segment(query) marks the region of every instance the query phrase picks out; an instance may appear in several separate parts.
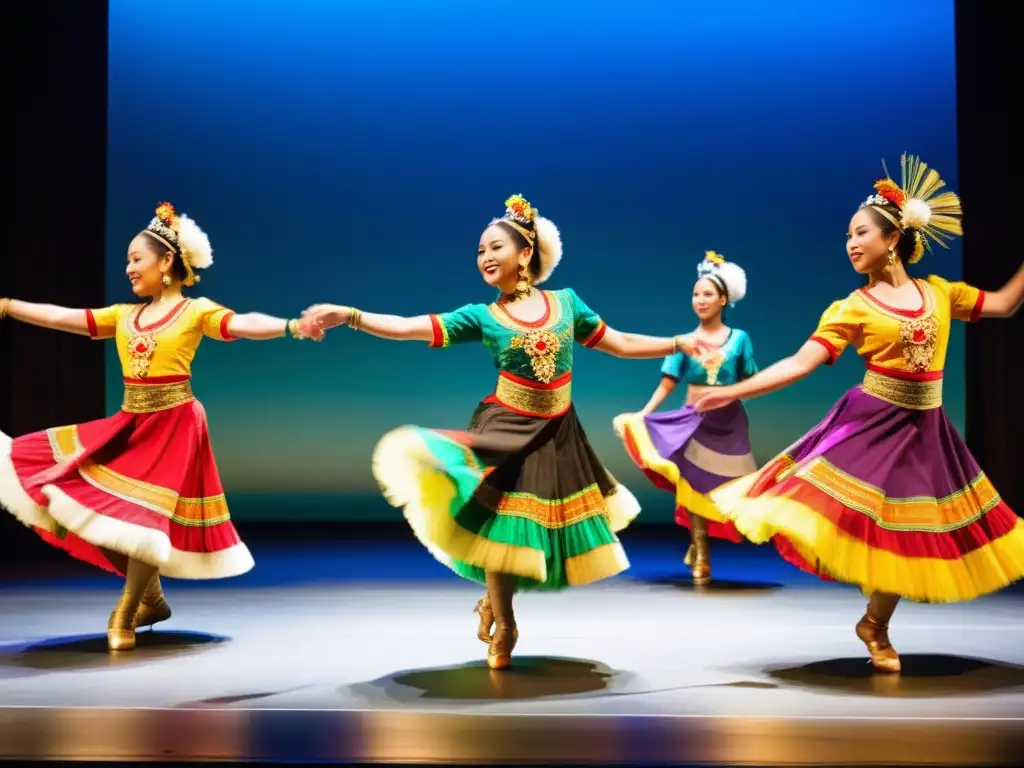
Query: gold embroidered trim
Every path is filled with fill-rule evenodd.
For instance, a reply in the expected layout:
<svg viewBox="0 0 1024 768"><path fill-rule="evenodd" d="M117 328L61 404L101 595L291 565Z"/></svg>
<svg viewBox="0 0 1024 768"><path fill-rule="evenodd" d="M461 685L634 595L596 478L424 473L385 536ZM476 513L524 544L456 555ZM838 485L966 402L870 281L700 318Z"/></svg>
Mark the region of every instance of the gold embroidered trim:
<svg viewBox="0 0 1024 768"><path fill-rule="evenodd" d="M896 378L868 370L865 374L861 388L865 392L888 403L904 408L916 410L929 410L942 406L942 379L926 381L915 381Z"/></svg>
<svg viewBox="0 0 1024 768"><path fill-rule="evenodd" d="M499 376L494 395L500 403L518 411L543 417L551 417L559 415L567 411L571 403L571 380L555 388L544 389L531 387L503 376Z"/></svg>
<svg viewBox="0 0 1024 768"><path fill-rule="evenodd" d="M189 402L194 399L189 380L168 384L145 385L125 384L124 396L122 410L131 413L151 413L170 409Z"/></svg>
<svg viewBox="0 0 1024 768"><path fill-rule="evenodd" d="M497 514L524 518L549 529L563 528L580 522L586 519L606 513L606 500L595 483L563 499L545 499L532 494L521 492L502 493L485 482L480 485L474 495L475 500L485 508Z"/></svg>
<svg viewBox="0 0 1024 768"><path fill-rule="evenodd" d="M904 359L911 371L918 373L927 372L933 363L937 346L939 325L935 317L931 315L922 319L902 320L899 324L899 330L901 341L903 345L902 353Z"/></svg>
<svg viewBox="0 0 1024 768"><path fill-rule="evenodd" d="M522 335L515 336L510 340L509 349L523 349L528 357L534 374L541 383L550 383L556 376L559 352L563 349L563 338L570 343L572 338L571 329L565 329L560 335L550 330L538 330Z"/></svg>
<svg viewBox="0 0 1024 768"><path fill-rule="evenodd" d="M799 478L806 481L846 506L868 516L880 527L887 530L941 533L956 530L974 523L1001 502L1001 498L985 474L980 474L967 485L944 497L939 498L925 496L901 498L887 497L883 491L842 471L822 457L818 457L798 473Z"/></svg>

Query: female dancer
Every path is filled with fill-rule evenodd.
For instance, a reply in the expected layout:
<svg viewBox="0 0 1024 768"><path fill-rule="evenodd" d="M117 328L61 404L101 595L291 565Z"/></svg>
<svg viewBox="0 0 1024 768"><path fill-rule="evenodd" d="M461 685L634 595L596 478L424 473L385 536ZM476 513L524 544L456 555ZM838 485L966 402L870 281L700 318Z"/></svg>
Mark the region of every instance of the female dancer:
<svg viewBox="0 0 1024 768"><path fill-rule="evenodd" d="M590 583L623 572L629 565L616 535L640 512L636 499L605 470L588 443L571 401L573 342L625 358L650 358L692 348L687 338L656 338L613 331L570 289L542 291L533 289L551 275L563 252L558 230L519 195L507 199L504 218L493 220L481 236L476 263L485 282L501 292L492 304L469 304L446 314L409 317L365 313L345 306L319 305L308 309L303 327L310 331L344 324L386 339L427 341L433 348L481 341L491 353L499 372L496 388L475 410L468 431L460 432L406 426L385 434L375 449L372 470L390 503L401 508L417 536L435 557L463 577L487 585L487 596L476 605L480 618L478 637L489 644L488 663L495 670L508 666L518 636L512 598L517 589L557 589Z"/></svg>
<svg viewBox="0 0 1024 768"><path fill-rule="evenodd" d="M938 193L945 183L918 158L903 156L901 185L886 177L850 221L847 250L855 271L868 277L867 285L827 308L812 338L796 353L743 382L705 393L696 404L701 412L777 390L807 375L822 363L831 364L851 344L868 366L862 384L850 390L816 428L756 473L726 485L710 494L715 505L749 539L760 544L772 538L783 557L810 573L859 585L869 597L866 613L855 628L877 670L898 673L901 661L889 641L887 627L900 597L923 602L963 602L1004 587L1024 575L1024 524L999 497L948 419L941 405L943 369L952 319L1012 316L1024 299L1024 266L1000 291L985 293L972 286L932 276L924 280L909 278L904 264L919 261L930 239L940 244L960 233L960 201L953 192Z"/></svg>
<svg viewBox="0 0 1024 768"><path fill-rule="evenodd" d="M690 357L680 352L666 358L662 367L662 380L643 409L637 414L622 414L614 420L615 430L624 441L627 453L656 486L676 493L676 524L690 528L692 543L683 562L691 568L694 585L707 585L711 579L709 536L739 542L743 538L730 523L710 521L700 513L710 503L705 494L726 482L757 470L749 441L749 427L745 411L739 402L712 413L697 413L691 404L708 388L739 382L757 373L750 337L744 331L725 326L722 316L726 306L744 299L747 279L743 270L710 250L697 270L698 278L693 289L692 304L700 324L693 336L707 345L699 356ZM653 413L673 391L681 379L688 384L686 407L665 413Z"/></svg>
<svg viewBox="0 0 1024 768"><path fill-rule="evenodd" d="M108 646L112 651L135 648L135 628L167 620L171 615L158 576L194 579L226 578L248 572L254 562L231 522L210 443L205 413L190 389L190 365L203 335L223 342L241 338L260 340L280 337L297 323L260 314L238 315L206 298L184 299L181 289L199 281L196 271L212 265L212 251L207 236L194 221L163 202L148 227L129 243L126 272L134 294L147 302L81 310L0 298L0 316L47 328L116 341L125 381L123 408L113 416L88 423L57 427L11 439L0 432L0 503L45 540L80 559L125 577L124 590L108 624Z"/></svg>

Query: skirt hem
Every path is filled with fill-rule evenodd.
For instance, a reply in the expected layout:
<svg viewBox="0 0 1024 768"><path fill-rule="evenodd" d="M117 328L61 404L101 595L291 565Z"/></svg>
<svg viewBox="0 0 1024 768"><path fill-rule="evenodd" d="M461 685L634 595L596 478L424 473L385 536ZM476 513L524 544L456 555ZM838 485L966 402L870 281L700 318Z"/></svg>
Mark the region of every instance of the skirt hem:
<svg viewBox="0 0 1024 768"><path fill-rule="evenodd" d="M563 586L546 586L548 571L544 552L535 548L492 540L460 525L449 511L457 493L456 485L441 461L433 455L413 427L401 427L384 435L375 448L372 461L373 473L387 501L394 507L401 508L416 537L437 560L463 577L457 566L459 562L486 571L506 573L538 582L538 589L557 589ZM581 586L613 576L628 569L629 563L621 544L617 541L603 544L585 553L564 558L567 586ZM615 531L623 529L640 513L639 505L627 489L616 483L615 492L605 497L608 527ZM467 466L459 469L475 473L477 480L483 480L483 472Z"/></svg>
<svg viewBox="0 0 1024 768"><path fill-rule="evenodd" d="M51 516L58 524L91 545L113 551L157 568L162 576L186 580L211 580L241 575L254 568L254 560L244 543L239 542L223 550L215 552L188 552L173 548L167 533L100 514L80 503L59 488L47 485L41 489L50 501L48 508Z"/></svg>
<svg viewBox="0 0 1024 768"><path fill-rule="evenodd" d="M952 603L969 601L1000 590L1024 577L1024 521L1017 520L1009 531L954 559L927 556L913 557L872 546L869 542L850 535L806 503L782 496L752 497L746 495L758 479L754 476L737 481L734 487L725 486L716 501L726 513L735 509L734 525L747 539L756 544L773 543L787 561L799 568L824 578L857 585L865 594L884 592L922 603ZM989 514L1014 514L1001 501Z"/></svg>

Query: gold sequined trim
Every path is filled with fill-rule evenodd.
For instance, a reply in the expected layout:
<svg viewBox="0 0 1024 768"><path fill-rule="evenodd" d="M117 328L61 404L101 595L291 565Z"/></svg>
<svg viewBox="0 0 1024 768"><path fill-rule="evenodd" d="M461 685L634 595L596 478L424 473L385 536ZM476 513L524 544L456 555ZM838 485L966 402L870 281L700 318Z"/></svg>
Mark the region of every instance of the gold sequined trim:
<svg viewBox="0 0 1024 768"><path fill-rule="evenodd" d="M157 384L147 385L125 384L125 389L122 410L131 413L147 413L167 410L192 401L194 397L190 385L190 381L187 380L169 384Z"/></svg>
<svg viewBox="0 0 1024 768"><path fill-rule="evenodd" d="M565 383L553 388L545 388L533 387L505 376L499 376L495 391L495 397L500 403L520 412L543 417L553 417L566 413L571 403L571 379L567 379Z"/></svg>
<svg viewBox="0 0 1024 768"><path fill-rule="evenodd" d="M862 385L863 391L881 400L900 407L916 410L926 410L942 407L942 379L923 381L907 380L889 376L868 370L865 374Z"/></svg>

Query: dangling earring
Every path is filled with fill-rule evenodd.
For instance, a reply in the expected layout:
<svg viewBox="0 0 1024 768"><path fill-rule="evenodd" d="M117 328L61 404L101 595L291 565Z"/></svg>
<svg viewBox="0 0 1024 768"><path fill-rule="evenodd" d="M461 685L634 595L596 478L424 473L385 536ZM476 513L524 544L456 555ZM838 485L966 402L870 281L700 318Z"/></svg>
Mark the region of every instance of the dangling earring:
<svg viewBox="0 0 1024 768"><path fill-rule="evenodd" d="M888 251L888 263L890 267L894 266L896 260L896 256L894 246L890 244Z"/></svg>
<svg viewBox="0 0 1024 768"><path fill-rule="evenodd" d="M162 284L166 287L170 287L172 281L168 274L164 273L161 279Z"/></svg>
<svg viewBox="0 0 1024 768"><path fill-rule="evenodd" d="M514 295L514 299L518 299L527 297L532 293L531 280L526 264L521 264L520 267Z"/></svg>

